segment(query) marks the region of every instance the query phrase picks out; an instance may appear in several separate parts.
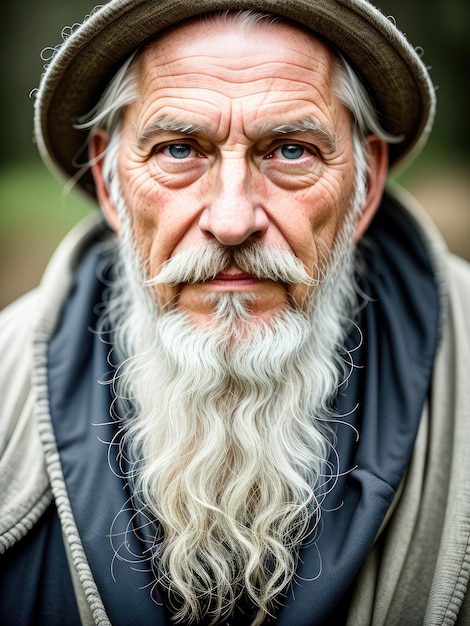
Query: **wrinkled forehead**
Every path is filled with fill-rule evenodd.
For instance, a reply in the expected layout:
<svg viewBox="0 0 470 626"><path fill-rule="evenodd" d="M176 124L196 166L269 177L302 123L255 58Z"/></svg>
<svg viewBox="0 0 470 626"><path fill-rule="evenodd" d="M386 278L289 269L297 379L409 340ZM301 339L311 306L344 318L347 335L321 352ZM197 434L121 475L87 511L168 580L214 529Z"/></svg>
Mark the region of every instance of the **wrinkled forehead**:
<svg viewBox="0 0 470 626"><path fill-rule="evenodd" d="M233 12L225 12L199 16L177 24L159 34L145 45L140 54L143 64L156 68L164 62L166 66L174 61L181 62L183 54L189 60L195 57L210 59L224 58L225 67L231 63L235 67L239 67L242 54L239 42L243 42L243 51L251 51L252 55L266 58L266 52L270 50L273 64L279 58L282 47L282 60L310 69L316 65L315 60L330 67L338 57L332 47L307 28L286 19L267 14L256 14Z"/></svg>
<svg viewBox="0 0 470 626"><path fill-rule="evenodd" d="M236 115L241 115L246 123L254 118L257 123L269 123L271 116L285 118L287 113L294 115L296 109L307 117L306 108L326 125L334 126L333 121L342 107L335 94L333 63L336 58L330 47L314 35L290 23L268 17L255 21L243 21L241 14L223 15L191 20L173 27L152 40L139 54L139 99L132 107L134 113L133 122L136 126L147 124L149 119L163 114L160 108L174 119L184 119L187 123L189 111L194 124L197 116L203 114L215 121L230 110Z"/></svg>

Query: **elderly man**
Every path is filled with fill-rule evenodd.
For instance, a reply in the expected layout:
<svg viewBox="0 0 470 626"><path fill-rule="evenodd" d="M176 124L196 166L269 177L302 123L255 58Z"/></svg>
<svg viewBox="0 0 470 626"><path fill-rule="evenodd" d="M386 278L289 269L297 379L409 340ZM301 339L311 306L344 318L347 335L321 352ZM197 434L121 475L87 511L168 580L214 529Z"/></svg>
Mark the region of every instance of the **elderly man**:
<svg viewBox="0 0 470 626"><path fill-rule="evenodd" d="M426 215L405 194L383 189L389 169L420 148L429 134L434 113L434 91L425 67L398 29L365 0L113 0L93 13L58 46L39 87L36 104L36 138L46 162L98 200L101 216L78 226L60 246L39 287L3 312L1 324L1 565L0 596L1 624L266 624L306 626L321 624L469 624L470 614L467 586L470 569L470 416L466 376L470 368L469 331L463 315L469 305L470 272L462 261L451 258Z"/></svg>

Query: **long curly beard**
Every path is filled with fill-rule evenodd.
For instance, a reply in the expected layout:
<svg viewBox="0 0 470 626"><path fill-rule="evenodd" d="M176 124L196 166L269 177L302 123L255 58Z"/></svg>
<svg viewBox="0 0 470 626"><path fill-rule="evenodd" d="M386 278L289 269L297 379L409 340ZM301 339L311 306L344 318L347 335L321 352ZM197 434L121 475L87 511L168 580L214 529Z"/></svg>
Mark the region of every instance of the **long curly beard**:
<svg viewBox="0 0 470 626"><path fill-rule="evenodd" d="M250 297L242 294L219 294L213 298L213 322L198 329L178 310L160 311L152 296L151 281L144 282L122 196L116 195L115 203L121 205L121 257L105 323L112 329L114 347L122 360L114 380L114 391L124 410L122 451L130 460L129 480L135 501L155 527L147 551L156 581L165 591L175 622L220 624L231 616L242 597L253 605L252 625L260 624L271 614L294 578L300 545L312 536L321 514L322 496L333 479L327 462L334 440L327 423L332 419L331 402L349 370L349 356L342 348L356 298L354 275L355 257L353 242L355 219L352 209L325 267L317 268L318 284L301 310L292 303L269 323L261 323L250 315ZM289 255L257 249L254 256L248 249L239 251L253 274L256 263L268 267L284 281L301 282L299 263ZM202 257L198 249L163 270L169 283ZM193 273L208 271L207 264L217 273L223 251L204 251L205 267ZM359 192L354 203L362 202ZM303 281L311 280L305 271Z"/></svg>

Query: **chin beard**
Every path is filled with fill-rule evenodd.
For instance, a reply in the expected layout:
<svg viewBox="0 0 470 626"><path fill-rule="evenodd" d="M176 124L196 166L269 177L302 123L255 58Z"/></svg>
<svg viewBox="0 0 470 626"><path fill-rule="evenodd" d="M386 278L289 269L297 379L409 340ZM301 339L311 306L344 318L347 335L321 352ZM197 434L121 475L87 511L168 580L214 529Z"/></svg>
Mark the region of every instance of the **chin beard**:
<svg viewBox="0 0 470 626"><path fill-rule="evenodd" d="M318 284L300 309L292 301L269 322L262 323L249 313L252 296L230 292L211 297L215 313L207 326L195 327L179 309L160 310L150 286L161 279L145 280L139 267L129 219L120 195L116 195L123 225L116 279L102 324L112 335L113 346L120 360L113 383L123 431L120 453L130 461L127 474L136 507L155 525L146 553L157 583L166 592L175 621L217 624L231 616L242 596L254 606L252 624L261 624L294 579L300 545L313 536L320 517L322 500L335 478L327 462L335 439L327 423L333 418L331 405L338 388L349 374L351 359L343 347L356 304L354 235L356 222L352 210L324 267L317 268ZM299 269L299 263L272 259L279 253L255 247L264 267L288 282ZM180 266L188 268L187 258Z"/></svg>

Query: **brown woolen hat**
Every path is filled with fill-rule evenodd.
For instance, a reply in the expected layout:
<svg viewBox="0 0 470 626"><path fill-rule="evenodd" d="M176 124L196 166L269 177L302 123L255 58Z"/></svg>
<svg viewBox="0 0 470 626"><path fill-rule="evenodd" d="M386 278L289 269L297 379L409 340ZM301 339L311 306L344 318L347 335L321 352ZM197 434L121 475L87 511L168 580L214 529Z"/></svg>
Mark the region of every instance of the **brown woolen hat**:
<svg viewBox="0 0 470 626"><path fill-rule="evenodd" d="M309 28L343 54L363 80L379 114L380 122L386 131L404 138L399 144L390 144L390 166L395 165L424 145L432 126L435 110L435 92L428 73L418 54L392 22L366 0L110 0L104 7L99 7L56 48L40 83L35 106L35 134L41 156L52 170L68 178L75 176L87 159L85 132L74 128L74 124L95 105L110 79L132 51L164 29L186 19L208 12L247 9L280 15ZM79 185L94 196L94 184L88 171L78 179Z"/></svg>

